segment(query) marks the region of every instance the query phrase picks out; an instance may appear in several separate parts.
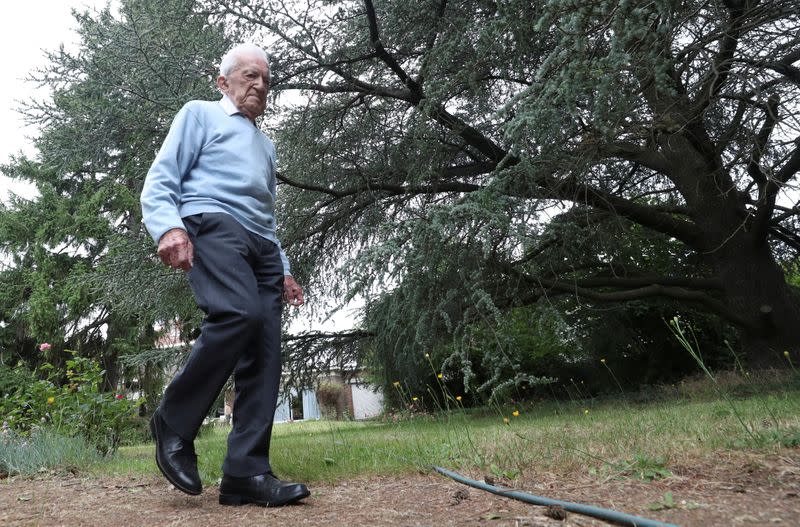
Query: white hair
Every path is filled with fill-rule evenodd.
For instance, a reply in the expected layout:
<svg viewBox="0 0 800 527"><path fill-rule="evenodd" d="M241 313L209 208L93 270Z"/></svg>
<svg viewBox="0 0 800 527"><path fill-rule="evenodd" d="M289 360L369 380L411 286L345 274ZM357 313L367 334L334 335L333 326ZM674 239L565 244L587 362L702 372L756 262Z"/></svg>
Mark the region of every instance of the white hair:
<svg viewBox="0 0 800 527"><path fill-rule="evenodd" d="M236 45L227 52L222 58L220 65L220 75L227 76L234 70L238 63L238 61L241 57L246 55L251 56L255 55L268 63L268 57L265 51L258 45L250 43L244 43Z"/></svg>

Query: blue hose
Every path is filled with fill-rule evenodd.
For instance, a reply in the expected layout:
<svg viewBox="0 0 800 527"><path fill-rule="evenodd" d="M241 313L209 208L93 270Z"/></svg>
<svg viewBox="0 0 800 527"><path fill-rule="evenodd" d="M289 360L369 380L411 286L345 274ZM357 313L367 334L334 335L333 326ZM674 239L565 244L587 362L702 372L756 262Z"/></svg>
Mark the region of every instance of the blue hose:
<svg viewBox="0 0 800 527"><path fill-rule="evenodd" d="M541 506L558 506L567 511L600 519L620 525L636 527L679 527L675 525L643 518L603 508L551 499L519 491L505 489L467 478L449 470L434 465L434 470L460 483L498 495L519 500L528 503Z"/></svg>

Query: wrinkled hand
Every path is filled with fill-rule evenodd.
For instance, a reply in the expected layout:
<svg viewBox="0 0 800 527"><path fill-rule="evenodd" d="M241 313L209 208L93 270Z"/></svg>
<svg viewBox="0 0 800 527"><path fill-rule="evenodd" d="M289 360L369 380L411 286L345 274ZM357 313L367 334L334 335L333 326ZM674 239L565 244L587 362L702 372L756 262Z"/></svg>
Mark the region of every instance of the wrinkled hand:
<svg viewBox="0 0 800 527"><path fill-rule="evenodd" d="M189 271L193 263L193 246L186 231L179 228L173 228L165 233L160 239L158 245L158 254L164 264L175 269L181 269L184 271Z"/></svg>
<svg viewBox="0 0 800 527"><path fill-rule="evenodd" d="M283 297L284 301L294 306L299 306L304 304L303 293L301 286L296 282L292 276L286 275L284 278L284 290Z"/></svg>

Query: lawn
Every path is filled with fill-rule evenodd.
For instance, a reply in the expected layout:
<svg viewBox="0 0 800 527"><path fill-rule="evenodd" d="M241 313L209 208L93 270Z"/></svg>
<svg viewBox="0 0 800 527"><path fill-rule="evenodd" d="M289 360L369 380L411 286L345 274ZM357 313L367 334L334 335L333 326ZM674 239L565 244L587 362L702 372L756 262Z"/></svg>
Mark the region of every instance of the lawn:
<svg viewBox="0 0 800 527"><path fill-rule="evenodd" d="M795 376L784 381L759 384L737 382L727 387L724 398L708 383L699 383L700 389L661 388L661 396L638 402L630 396L614 398L542 403L436 413L393 421L342 422L322 421L276 424L271 452L273 468L281 476L309 482L331 482L356 476L397 475L428 470L432 464L463 471L477 471L511 481L531 467L556 473L583 472L602 477L620 475L653 480L669 473L670 464L722 451L747 449L767 452L800 445L800 384ZM89 469L93 474L123 476L157 474L152 443L121 448L116 455L93 464ZM227 429L219 427L205 431L196 442L201 474L207 485L220 479Z"/></svg>

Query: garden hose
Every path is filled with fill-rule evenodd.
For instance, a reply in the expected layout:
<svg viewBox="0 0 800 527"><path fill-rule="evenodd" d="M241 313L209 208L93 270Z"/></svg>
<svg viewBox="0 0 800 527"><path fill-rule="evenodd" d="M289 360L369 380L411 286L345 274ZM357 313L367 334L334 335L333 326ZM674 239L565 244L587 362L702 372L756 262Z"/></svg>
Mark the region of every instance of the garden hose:
<svg viewBox="0 0 800 527"><path fill-rule="evenodd" d="M467 478L459 474L434 465L434 470L460 483L498 495L519 500L528 503L541 506L558 506L567 511L596 518L620 525L635 527L677 527L676 525L643 518L607 509L581 504L546 498L515 490L505 489Z"/></svg>

